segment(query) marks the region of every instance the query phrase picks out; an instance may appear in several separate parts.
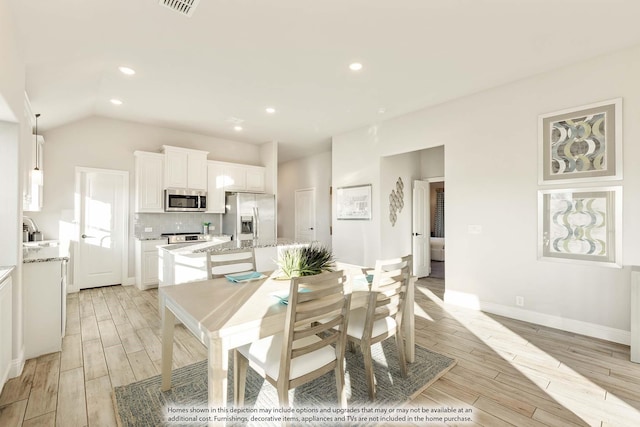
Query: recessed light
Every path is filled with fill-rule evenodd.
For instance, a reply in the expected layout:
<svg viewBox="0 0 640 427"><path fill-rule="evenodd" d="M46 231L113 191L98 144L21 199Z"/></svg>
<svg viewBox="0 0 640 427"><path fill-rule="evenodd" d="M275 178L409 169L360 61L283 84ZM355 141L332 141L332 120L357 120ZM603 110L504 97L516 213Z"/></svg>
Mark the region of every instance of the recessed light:
<svg viewBox="0 0 640 427"><path fill-rule="evenodd" d="M379 115L380 114L384 114L386 113L386 109L384 107L380 107L378 110Z"/></svg>
<svg viewBox="0 0 640 427"><path fill-rule="evenodd" d="M349 64L349 69L353 71L360 71L363 67L364 66L360 63L356 62Z"/></svg>
<svg viewBox="0 0 640 427"><path fill-rule="evenodd" d="M274 114L276 112L275 108L271 107L267 107L266 109L265 107L265 111L269 114Z"/></svg>
<svg viewBox="0 0 640 427"><path fill-rule="evenodd" d="M134 75L136 72L132 68L124 66L121 66L118 68L120 72L126 75Z"/></svg>
<svg viewBox="0 0 640 427"><path fill-rule="evenodd" d="M243 130L242 126L236 125L235 127L234 125L234 130L238 132Z"/></svg>
<svg viewBox="0 0 640 427"><path fill-rule="evenodd" d="M123 104L123 102L121 100L117 99L113 98L115 99L111 99L110 102L114 105L118 105L118 106Z"/></svg>

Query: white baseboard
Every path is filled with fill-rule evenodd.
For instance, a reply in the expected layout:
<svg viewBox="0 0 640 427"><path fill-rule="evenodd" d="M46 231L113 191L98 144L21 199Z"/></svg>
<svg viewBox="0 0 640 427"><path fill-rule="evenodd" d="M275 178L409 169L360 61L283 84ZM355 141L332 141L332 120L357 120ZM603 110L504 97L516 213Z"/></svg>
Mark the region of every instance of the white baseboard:
<svg viewBox="0 0 640 427"><path fill-rule="evenodd" d="M128 277L123 283L122 285L125 286L130 286L135 285L136 281L135 282L135 277Z"/></svg>
<svg viewBox="0 0 640 427"><path fill-rule="evenodd" d="M456 291L445 291L444 303L445 303L494 314L539 325L596 338L627 345L629 345L631 340L631 335L630 331L617 329L601 325L547 314L504 305L480 301L475 295Z"/></svg>
<svg viewBox="0 0 640 427"><path fill-rule="evenodd" d="M25 362L24 351L24 347L23 347L18 356L18 358L12 360L9 372L9 378L13 378L18 377L22 373L24 366Z"/></svg>

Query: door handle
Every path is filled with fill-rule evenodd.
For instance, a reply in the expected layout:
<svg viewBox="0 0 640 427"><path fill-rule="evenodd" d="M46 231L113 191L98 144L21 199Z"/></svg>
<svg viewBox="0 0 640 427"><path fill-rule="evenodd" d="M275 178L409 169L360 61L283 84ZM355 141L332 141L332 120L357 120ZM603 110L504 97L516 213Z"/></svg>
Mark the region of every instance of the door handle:
<svg viewBox="0 0 640 427"><path fill-rule="evenodd" d="M423 234L417 233L412 233L413 236L420 236Z"/></svg>
<svg viewBox="0 0 640 427"><path fill-rule="evenodd" d="M310 228L308 229L310 230L314 230L314 228L312 227Z"/></svg>
<svg viewBox="0 0 640 427"><path fill-rule="evenodd" d="M92 238L95 236L91 236L84 234L83 234L80 236L84 239L88 238Z"/></svg>

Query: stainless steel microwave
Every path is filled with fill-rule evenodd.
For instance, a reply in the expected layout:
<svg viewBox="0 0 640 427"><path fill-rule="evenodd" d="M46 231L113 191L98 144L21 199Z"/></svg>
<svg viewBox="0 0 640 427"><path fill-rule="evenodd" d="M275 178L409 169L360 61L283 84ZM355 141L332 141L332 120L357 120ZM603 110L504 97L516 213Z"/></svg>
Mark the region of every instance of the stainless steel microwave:
<svg viewBox="0 0 640 427"><path fill-rule="evenodd" d="M197 190L174 188L169 188L164 190L164 210L167 212L202 212L206 211L206 192L202 190Z"/></svg>

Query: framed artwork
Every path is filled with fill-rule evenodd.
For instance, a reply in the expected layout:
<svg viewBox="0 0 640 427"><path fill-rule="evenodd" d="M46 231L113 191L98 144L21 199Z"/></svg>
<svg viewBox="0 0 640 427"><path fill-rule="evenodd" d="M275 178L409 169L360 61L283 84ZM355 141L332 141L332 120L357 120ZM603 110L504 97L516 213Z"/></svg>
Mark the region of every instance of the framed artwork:
<svg viewBox="0 0 640 427"><path fill-rule="evenodd" d="M338 187L336 191L337 220L370 220L372 216L372 206L371 202L372 192L372 184L364 185L344 187Z"/></svg>
<svg viewBox="0 0 640 427"><path fill-rule="evenodd" d="M585 181L622 179L622 111L622 98L610 100L556 112L539 116L539 184L550 184Z"/></svg>
<svg viewBox="0 0 640 427"><path fill-rule="evenodd" d="M542 259L576 262L617 267L622 267L621 251L622 247L621 237L622 213L622 186L610 187L548 190L538 191L539 222L538 227L539 238L538 257Z"/></svg>

